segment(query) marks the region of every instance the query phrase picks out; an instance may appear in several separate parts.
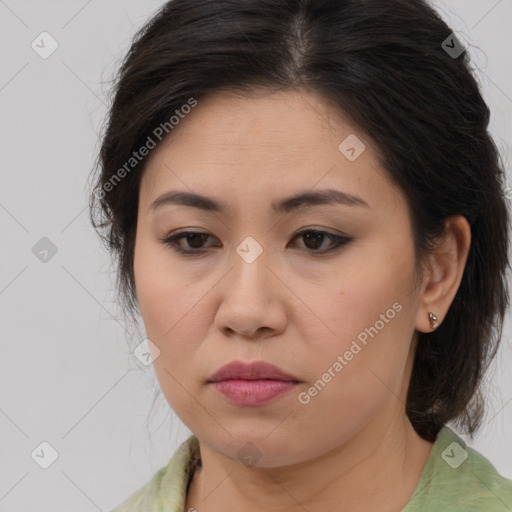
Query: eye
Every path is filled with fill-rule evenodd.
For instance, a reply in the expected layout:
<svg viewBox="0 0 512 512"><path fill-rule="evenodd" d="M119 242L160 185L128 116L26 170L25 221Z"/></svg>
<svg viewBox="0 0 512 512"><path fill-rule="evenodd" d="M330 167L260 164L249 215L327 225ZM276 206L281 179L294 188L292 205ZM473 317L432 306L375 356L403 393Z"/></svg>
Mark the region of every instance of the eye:
<svg viewBox="0 0 512 512"><path fill-rule="evenodd" d="M205 252L205 249L201 245L211 236L206 233L186 231L161 239L161 242L169 246L178 253L190 255L195 254L201 254ZM182 241L186 244L190 244L185 246Z"/></svg>
<svg viewBox="0 0 512 512"><path fill-rule="evenodd" d="M319 255L325 254L334 251L340 247L352 241L354 239L347 237L333 234L325 231L310 229L299 232L293 239L300 238L304 240L306 246L307 252L311 252L312 254ZM325 250L318 250L326 239L330 240L330 247L329 244Z"/></svg>
<svg viewBox="0 0 512 512"><path fill-rule="evenodd" d="M297 233L293 239L303 238L306 247L305 251L315 255L322 255L334 251L343 245L347 244L354 239L319 230L309 229ZM208 247L203 247L203 244L211 237L208 233L198 232L186 231L171 236L165 237L160 239L162 243L169 246L178 253L193 256L200 256L207 252ZM324 245L323 243L326 239L330 241L330 246L327 244L327 249L317 250Z"/></svg>

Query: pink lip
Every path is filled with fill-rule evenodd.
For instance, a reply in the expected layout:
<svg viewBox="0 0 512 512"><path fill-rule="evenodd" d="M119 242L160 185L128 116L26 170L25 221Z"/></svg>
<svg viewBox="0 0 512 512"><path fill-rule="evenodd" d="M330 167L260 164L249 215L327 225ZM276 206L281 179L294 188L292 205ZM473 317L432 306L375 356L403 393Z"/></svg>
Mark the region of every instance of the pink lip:
<svg viewBox="0 0 512 512"><path fill-rule="evenodd" d="M278 367L263 361L258 361L249 363L245 363L241 361L233 361L223 366L211 376L209 382L216 382L231 379L256 380L268 379L284 381L300 381L295 376L285 372Z"/></svg>
<svg viewBox="0 0 512 512"><path fill-rule="evenodd" d="M239 405L257 406L268 403L294 387L300 382L298 378L269 363L263 362L244 363L240 361L234 361L222 367L207 381L231 401Z"/></svg>
<svg viewBox="0 0 512 512"><path fill-rule="evenodd" d="M227 380L211 383L214 387L230 400L237 405L254 406L262 405L271 402L279 396L285 393L297 385L296 381L267 380Z"/></svg>

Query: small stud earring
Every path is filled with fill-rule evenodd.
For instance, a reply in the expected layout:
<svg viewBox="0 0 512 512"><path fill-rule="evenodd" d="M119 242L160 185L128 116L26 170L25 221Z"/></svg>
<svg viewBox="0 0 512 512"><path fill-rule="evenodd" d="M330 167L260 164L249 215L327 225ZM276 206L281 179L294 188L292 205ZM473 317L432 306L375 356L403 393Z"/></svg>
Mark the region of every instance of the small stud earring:
<svg viewBox="0 0 512 512"><path fill-rule="evenodd" d="M434 313L430 312L429 311L428 316L429 320L431 329L435 329L438 325L438 319L436 315Z"/></svg>

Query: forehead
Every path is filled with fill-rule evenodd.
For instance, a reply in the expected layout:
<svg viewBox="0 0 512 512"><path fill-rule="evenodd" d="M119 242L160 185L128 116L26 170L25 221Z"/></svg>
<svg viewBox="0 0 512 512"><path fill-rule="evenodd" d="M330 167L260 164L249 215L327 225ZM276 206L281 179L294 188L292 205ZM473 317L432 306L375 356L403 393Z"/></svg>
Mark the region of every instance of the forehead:
<svg viewBox="0 0 512 512"><path fill-rule="evenodd" d="M299 190L336 187L346 193L359 196L365 193L370 204L372 195L377 198L385 192L396 193L378 162L376 153L371 142L361 131L344 118L342 113L318 96L306 92L285 91L276 93L256 94L251 97L242 97L228 92L215 94L203 100L175 127L170 135L150 154L141 184L141 202L148 204L158 195L171 188L206 195L216 192L231 202L243 202L263 196L269 204L272 197L288 196ZM365 148L355 160L350 160L340 149L339 145L348 139L361 141Z"/></svg>
<svg viewBox="0 0 512 512"><path fill-rule="evenodd" d="M304 156L304 143L309 147L317 146L320 142L338 145L336 141L342 133L353 133L354 129L339 110L319 96L310 92L291 91L269 92L258 91L251 95L246 94L242 96L228 91L219 92L200 100L191 112L185 116L173 130L167 141L194 142L195 146L220 153L232 151L263 152L269 157L271 153ZM324 137L332 135L332 141L328 142Z"/></svg>

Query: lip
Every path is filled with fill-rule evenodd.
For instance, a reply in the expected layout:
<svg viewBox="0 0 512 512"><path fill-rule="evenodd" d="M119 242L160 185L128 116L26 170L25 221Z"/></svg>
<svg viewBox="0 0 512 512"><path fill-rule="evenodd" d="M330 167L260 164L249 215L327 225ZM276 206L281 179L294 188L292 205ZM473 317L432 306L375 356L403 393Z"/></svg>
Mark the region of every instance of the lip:
<svg viewBox="0 0 512 512"><path fill-rule="evenodd" d="M259 406L271 402L292 389L301 382L297 377L282 370L276 366L263 362L244 363L240 361L234 361L222 367L212 376L208 382L234 404L245 406Z"/></svg>
<svg viewBox="0 0 512 512"><path fill-rule="evenodd" d="M228 380L261 380L268 379L280 381L285 381L300 382L300 380L295 376L286 372L278 367L269 363L262 361L258 361L249 363L245 363L241 361L233 361L223 366L210 377L209 382L218 382Z"/></svg>
<svg viewBox="0 0 512 512"><path fill-rule="evenodd" d="M234 404L241 406L260 406L268 403L274 400L296 387L298 383L294 381L287 381L267 379L261 380L234 380L230 379L211 383L213 387Z"/></svg>

